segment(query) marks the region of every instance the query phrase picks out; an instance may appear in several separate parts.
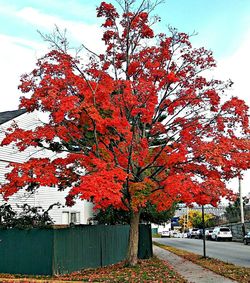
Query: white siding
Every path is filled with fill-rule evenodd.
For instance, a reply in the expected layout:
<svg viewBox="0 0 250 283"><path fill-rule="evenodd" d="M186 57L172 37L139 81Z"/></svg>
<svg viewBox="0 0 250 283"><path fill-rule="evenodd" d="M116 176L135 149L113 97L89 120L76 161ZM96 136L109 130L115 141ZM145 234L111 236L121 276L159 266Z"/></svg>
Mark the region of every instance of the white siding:
<svg viewBox="0 0 250 283"><path fill-rule="evenodd" d="M53 208L50 212L50 216L54 219L55 224L64 224L66 223L62 223L63 217L63 212L79 212L80 214L80 223L83 224L88 224L88 222L89 218L93 216L93 204L85 200L76 200L76 204L75 205L71 207L67 207L65 204L65 199L66 193L64 190L63 192L59 191L55 188L47 187L40 187L37 191L35 195L35 206L40 206L44 208L44 209L48 209L48 208L51 204L59 202L61 205L59 208L55 206Z"/></svg>
<svg viewBox="0 0 250 283"><path fill-rule="evenodd" d="M26 203L32 206L41 206L45 211L51 204L59 202L61 205L60 207L54 206L50 213L51 216L55 224L63 224L63 212L80 212L80 224L87 224L89 218L93 217L93 204L86 201L77 200L75 205L72 207L65 206L65 197L68 193L64 191L63 192L59 191L55 188L45 187L41 187L33 194L28 193L24 190L21 190L10 198L8 202L14 208L18 211L20 210L17 206ZM31 155L37 157L51 156L51 152L45 151L40 151L36 153L36 148L31 147L20 153L13 145L7 145L9 146L0 147L0 181L1 183L5 181L5 174L11 170L11 168L7 168L8 162L19 162L21 163L29 159ZM37 112L25 113L12 120L0 125L0 142L5 137L4 130L11 126L13 122L17 123L20 128L27 129L31 129L39 125L40 123ZM0 197L0 205L4 200Z"/></svg>
<svg viewBox="0 0 250 283"><path fill-rule="evenodd" d="M17 123L20 128L27 129L31 129L40 124L39 123L38 117L36 112L33 113L25 113L12 120L0 125L0 142L5 136L5 130L10 127L13 123L13 122ZM12 144L8 146L0 147L0 160L5 160L9 162L23 162L29 158L31 150L31 148L21 152L14 146Z"/></svg>
<svg viewBox="0 0 250 283"><path fill-rule="evenodd" d="M5 179L5 174L9 172L10 170L11 169L7 168L8 162L4 162L0 161L0 180L2 183Z"/></svg>

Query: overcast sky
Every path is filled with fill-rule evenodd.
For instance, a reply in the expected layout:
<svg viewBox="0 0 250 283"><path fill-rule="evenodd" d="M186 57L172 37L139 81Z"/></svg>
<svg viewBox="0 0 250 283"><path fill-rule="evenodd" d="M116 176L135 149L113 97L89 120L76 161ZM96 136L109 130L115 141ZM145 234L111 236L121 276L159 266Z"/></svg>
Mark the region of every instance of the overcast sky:
<svg viewBox="0 0 250 283"><path fill-rule="evenodd" d="M96 7L102 1L92 0L21 0L0 0L0 73L1 95L0 111L15 110L18 106L20 93L17 88L21 74L32 70L37 59L47 52L47 47L36 30L46 33L51 32L55 24L62 28L66 28L75 47L83 43L91 49L99 51L100 45L100 19L96 19ZM218 64L217 68L214 72L214 77L221 79L231 79L234 83L233 88L229 94L238 96L246 101L250 107L249 83L250 53L250 0L167 0L157 8L154 13L160 15L162 22L155 27L158 32L166 32L168 24L179 30L190 34L194 32L199 33L191 39L195 46L203 46L213 51ZM245 195L250 191L250 171L245 174L242 186ZM237 181L231 185L237 190ZM115 4L115 1L106 1Z"/></svg>

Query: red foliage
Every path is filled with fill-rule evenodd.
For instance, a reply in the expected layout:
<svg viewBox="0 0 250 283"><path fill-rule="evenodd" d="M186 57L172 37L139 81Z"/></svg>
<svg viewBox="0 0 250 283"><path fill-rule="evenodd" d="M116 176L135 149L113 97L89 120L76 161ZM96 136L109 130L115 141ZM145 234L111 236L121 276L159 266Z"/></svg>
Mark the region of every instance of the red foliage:
<svg viewBox="0 0 250 283"><path fill-rule="evenodd" d="M210 50L192 48L188 35L172 30L170 37L163 34L157 36L157 44L146 47L142 43L145 39L155 37L146 12L135 13L131 11L119 16L113 5L102 2L97 11L97 17L105 17L103 39L107 48L105 53L96 58L100 61L91 60L85 68L78 61L60 49L51 51L38 61L36 70L22 77L20 88L23 93L31 96L21 98L21 106L31 112L35 110L43 111L50 114L49 123L27 131L16 128L12 129L1 144L6 145L14 142L21 151L30 146L45 147L56 152L65 151L69 153L63 158L52 158L31 159L23 164L11 164L13 171L7 175L9 182L0 189L6 199L22 187L35 188L39 186L57 186L61 189L71 188L67 201L72 206L75 197L92 200L98 209L110 206L137 211L148 202L155 204L159 210L166 210L173 202L178 201L216 204L221 197L230 194L224 183L250 167L250 149L248 115L248 106L236 97L224 102L226 98L221 99L228 85L218 80L209 80L201 76L202 71L216 66Z"/></svg>

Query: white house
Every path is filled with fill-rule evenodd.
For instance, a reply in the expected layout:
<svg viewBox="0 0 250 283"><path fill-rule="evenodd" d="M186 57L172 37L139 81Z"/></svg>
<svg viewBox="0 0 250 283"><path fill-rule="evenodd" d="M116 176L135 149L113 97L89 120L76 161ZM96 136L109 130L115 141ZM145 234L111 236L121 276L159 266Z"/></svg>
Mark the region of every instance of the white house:
<svg viewBox="0 0 250 283"><path fill-rule="evenodd" d="M65 204L65 197L68 193L65 191L59 191L55 188L51 187L40 187L35 193L31 193L21 190L10 198L8 202L14 209L19 210L18 206L20 206L26 203L32 206L41 207L46 210L51 204L59 202L61 205L60 207L54 206L52 210L49 213L56 225L73 223L78 224L88 224L90 219L93 217L93 204L90 202L81 200L77 200L75 205L71 207L67 207ZM0 142L4 138L6 129L14 122L21 128L26 129L31 129L41 124L38 112L28 113L24 110L16 110L14 111L0 112ZM11 168L7 168L8 162L19 162L21 163L29 159L31 156L38 155L42 157L50 155L48 151L38 151L34 147L30 147L21 153L16 147L12 145L0 147L0 181L1 183L5 181L5 175ZM0 205L4 203L4 201L0 195Z"/></svg>

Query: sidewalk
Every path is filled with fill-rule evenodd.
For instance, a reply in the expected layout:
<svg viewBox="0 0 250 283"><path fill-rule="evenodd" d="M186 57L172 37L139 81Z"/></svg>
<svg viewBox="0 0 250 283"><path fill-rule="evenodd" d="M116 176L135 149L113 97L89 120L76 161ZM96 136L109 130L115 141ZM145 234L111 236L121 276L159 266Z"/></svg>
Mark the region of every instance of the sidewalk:
<svg viewBox="0 0 250 283"><path fill-rule="evenodd" d="M157 257L170 263L176 272L177 272L185 278L188 282L193 283L235 283L238 281L234 281L230 279L226 278L211 271L191 262L168 251L158 247L154 245L153 248L154 255L158 256Z"/></svg>

